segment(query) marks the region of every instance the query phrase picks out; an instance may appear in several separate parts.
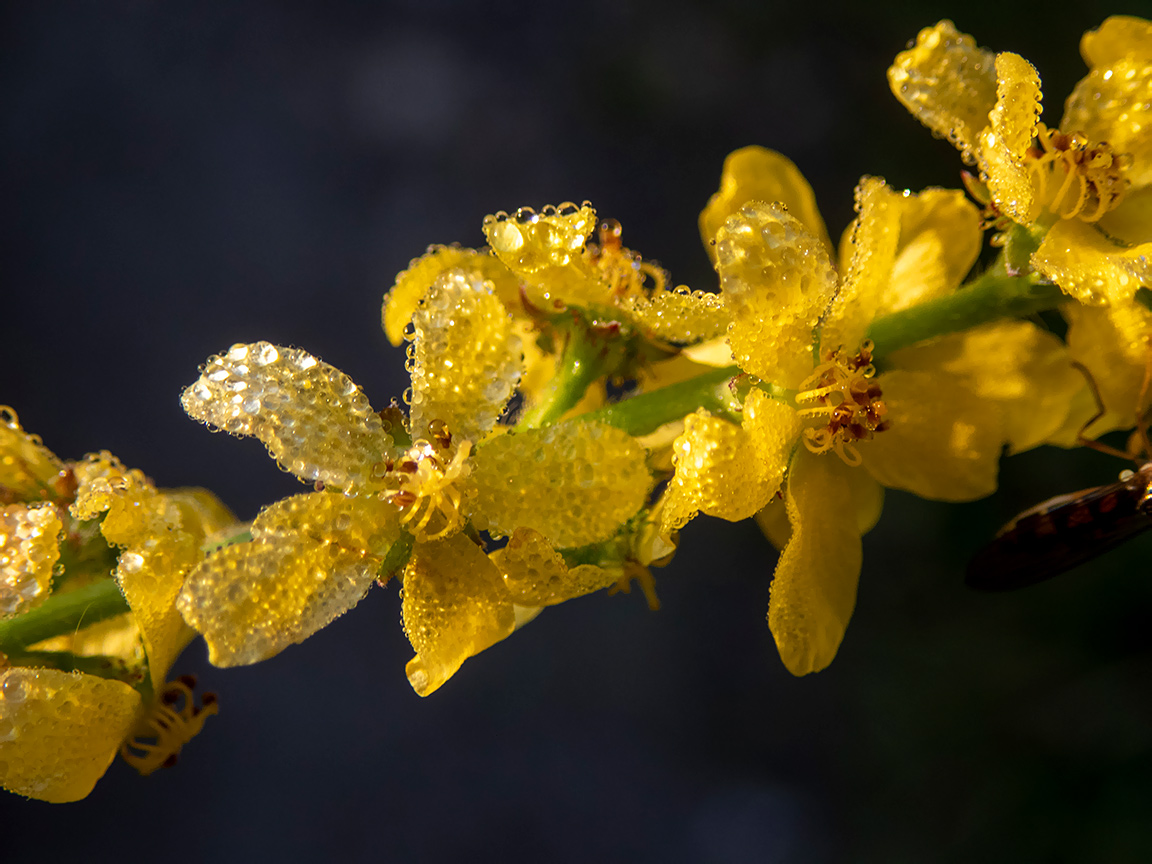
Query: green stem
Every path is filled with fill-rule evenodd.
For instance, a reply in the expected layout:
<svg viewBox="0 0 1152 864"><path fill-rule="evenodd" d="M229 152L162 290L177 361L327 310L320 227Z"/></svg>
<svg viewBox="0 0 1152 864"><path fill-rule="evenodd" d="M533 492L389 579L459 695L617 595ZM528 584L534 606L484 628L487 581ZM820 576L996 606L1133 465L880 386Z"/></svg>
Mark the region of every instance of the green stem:
<svg viewBox="0 0 1152 864"><path fill-rule="evenodd" d="M516 427L517 431L540 428L556 422L582 399L589 386L603 376L611 373L622 359L622 342L611 334L599 335L592 331L581 318L577 317L569 324L556 326L567 337L556 373L544 389L537 403L524 412Z"/></svg>
<svg viewBox="0 0 1152 864"><path fill-rule="evenodd" d="M10 663L15 666L49 668L59 669L63 671L75 671L118 680L130 681L133 675L124 662L118 658L101 655L79 655L64 651L14 651L6 654Z"/></svg>
<svg viewBox="0 0 1152 864"><path fill-rule="evenodd" d="M0 653L23 652L29 646L52 637L77 631L81 628L129 611L129 607L115 580L108 578L63 594L54 595L38 607L20 616L0 622Z"/></svg>
<svg viewBox="0 0 1152 864"><path fill-rule="evenodd" d="M998 263L968 285L951 294L875 320L868 331L868 337L875 345L874 356L879 357L897 350L940 336L965 330L1000 319L1025 317L1057 306L1068 299L1057 286L1040 282L1039 274L1012 276Z"/></svg>
<svg viewBox="0 0 1152 864"><path fill-rule="evenodd" d="M635 436L648 434L666 423L678 420L702 407L714 413L739 422L738 407L728 385L733 377L742 374L738 366L728 366L710 371L694 378L637 396L582 415L580 420L601 422L621 429Z"/></svg>

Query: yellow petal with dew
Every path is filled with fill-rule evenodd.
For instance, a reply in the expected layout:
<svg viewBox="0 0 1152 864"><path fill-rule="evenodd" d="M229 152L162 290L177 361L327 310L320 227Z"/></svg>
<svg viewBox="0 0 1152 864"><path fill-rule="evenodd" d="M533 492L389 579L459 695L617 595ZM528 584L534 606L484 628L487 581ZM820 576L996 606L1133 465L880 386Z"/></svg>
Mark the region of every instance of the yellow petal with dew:
<svg viewBox="0 0 1152 864"><path fill-rule="evenodd" d="M700 233L706 249L714 264L718 261L715 245L718 232L728 218L750 202L780 203L818 239L831 248L826 227L817 207L812 188L792 161L776 151L754 145L738 149L727 156L723 165L719 189L711 198L699 217Z"/></svg>
<svg viewBox="0 0 1152 864"><path fill-rule="evenodd" d="M422 256L411 261L408 268L397 275L394 286L385 296L382 308L382 325L388 340L397 347L404 341L404 333L418 306L433 283L446 272L458 269L489 283L494 291L508 309L519 308L519 281L504 265L487 250L477 250L452 246L433 246Z"/></svg>
<svg viewBox="0 0 1152 864"><path fill-rule="evenodd" d="M649 296L631 295L621 298L619 305L646 334L650 338L679 345L697 344L724 335L728 325L728 313L720 295L703 291L693 291L686 286L679 286L675 289L656 291Z"/></svg>
<svg viewBox="0 0 1152 864"><path fill-rule="evenodd" d="M793 532L779 559L771 587L768 621L783 663L794 676L819 671L828 666L834 658L854 608L862 558L862 548L848 475L852 470L837 458L814 455L801 447L790 468L786 497L787 512Z"/></svg>
<svg viewBox="0 0 1152 864"><path fill-rule="evenodd" d="M890 357L891 363L902 368L962 380L972 393L1001 407L1009 453L1021 452L1047 442L1065 423L1071 402L1085 385L1084 377L1073 367L1067 348L1059 338L1027 321L1003 321L989 324L896 352Z"/></svg>
<svg viewBox="0 0 1152 864"><path fill-rule="evenodd" d="M476 453L472 465L475 497L468 505L472 522L479 529L508 537L516 527L533 528L547 537L556 548L571 548L607 539L644 504L652 483L642 447L629 435L611 426L572 420L537 430L505 435L486 442Z"/></svg>
<svg viewBox="0 0 1152 864"><path fill-rule="evenodd" d="M490 558L502 575L509 594L517 605L546 607L608 587L618 581L619 574L590 564L583 564L570 568L542 534L531 529L517 528L504 548L490 554Z"/></svg>
<svg viewBox="0 0 1152 864"><path fill-rule="evenodd" d="M1119 243L1135 246L1152 237L1152 185L1147 185L1127 192L1121 204L1106 213L1095 223L1099 229Z"/></svg>
<svg viewBox="0 0 1152 864"><path fill-rule="evenodd" d="M821 346L829 348L843 347L854 352L880 308L893 269L899 237L902 212L906 205L906 199L888 188L881 178L863 177L855 190L857 216L850 229L848 265L841 280L841 286L829 310L821 337Z"/></svg>
<svg viewBox="0 0 1152 864"><path fill-rule="evenodd" d="M0 404L0 490L8 489L16 498L26 500L38 498L42 492L48 489L63 467L55 455L44 446L38 436L26 433L21 426L16 412L8 406Z"/></svg>
<svg viewBox="0 0 1152 864"><path fill-rule="evenodd" d="M731 315L729 341L739 367L763 379L787 387L794 387L812 371L811 346L814 329L835 293L838 281L825 245L779 205L749 204L728 219L717 233L718 270L725 303Z"/></svg>
<svg viewBox="0 0 1152 864"><path fill-rule="evenodd" d="M351 498L328 491L289 497L265 509L252 524L253 542L234 544L212 554L189 575L176 603L185 620L206 638L211 663L218 666L244 665L267 659L292 644L298 644L359 602L375 579L387 551L399 534L395 507L373 498Z"/></svg>
<svg viewBox="0 0 1152 864"><path fill-rule="evenodd" d="M0 786L18 794L54 803L72 802L86 797L109 766L124 738L132 731L142 708L139 692L123 682L84 674L57 670L11 667L0 670Z"/></svg>
<svg viewBox="0 0 1152 864"><path fill-rule="evenodd" d="M989 125L980 135L980 161L982 176L999 211L1019 224L1030 224L1038 213L1032 169L1027 160L1028 152L1036 135L1041 107L1040 79L1034 67L1019 55L1005 52L997 55L995 63L998 81L996 104L989 116Z"/></svg>
<svg viewBox="0 0 1152 864"><path fill-rule="evenodd" d="M1087 435L1094 438L1112 429L1134 427L1138 408L1147 406L1148 394L1144 406L1138 406L1146 369L1152 349L1152 313L1135 303L1110 307L1087 307L1076 304L1067 304L1062 311L1068 320L1067 344L1071 357L1087 368L1098 390L1107 414L1085 431Z"/></svg>
<svg viewBox="0 0 1152 864"><path fill-rule="evenodd" d="M524 282L529 300L547 313L566 305L584 305L610 302L611 288L585 256L586 240L597 225L595 210L588 203L582 206L567 203L554 207L544 207L539 214L528 208L520 208L511 215L501 212L484 218L483 229L492 250L514 275Z"/></svg>
<svg viewBox="0 0 1152 864"><path fill-rule="evenodd" d="M462 533L445 540L417 544L403 575L402 617L405 632L417 655L405 667L409 682L418 695L426 696L435 691L456 672L464 661L509 635L516 625L513 603L499 571L479 547Z"/></svg>
<svg viewBox="0 0 1152 864"><path fill-rule="evenodd" d="M1133 16L1109 16L1098 29L1086 31L1083 35L1080 44L1081 55L1089 67L1106 66L1118 60L1128 57L1145 60L1152 60L1152 22Z"/></svg>
<svg viewBox="0 0 1152 864"><path fill-rule="evenodd" d="M1124 173L1135 187L1152 184L1152 49L1147 48L1152 41L1152 36L1147 36L1149 22L1141 22L1142 27L1132 27L1132 35L1143 29L1145 41L1134 40L1120 53L1119 40L1106 50L1100 45L1100 62L1093 63L1089 74L1078 83L1067 100L1060 128L1067 133L1080 132L1093 142L1107 142L1114 154L1130 154L1133 160Z"/></svg>
<svg viewBox="0 0 1152 864"><path fill-rule="evenodd" d="M48 598L53 569L60 555L58 537L63 527L55 506L47 504L29 507L23 504L13 504L0 508L0 620L24 613L38 606Z"/></svg>
<svg viewBox="0 0 1152 864"><path fill-rule="evenodd" d="M511 317L485 281L463 270L453 270L441 275L428 291L412 320L411 374L412 380L410 419L413 438L430 438L429 424L439 419L454 437L478 442L493 426L514 393L523 370L521 340L513 332Z"/></svg>
<svg viewBox="0 0 1152 864"><path fill-rule="evenodd" d="M884 488L865 471L861 470L846 471L857 520L858 533L862 536L874 528L881 516L884 499ZM770 542L779 550L784 550L791 538L792 534L786 503L781 497L772 501L755 515L756 522Z"/></svg>
<svg viewBox="0 0 1152 864"><path fill-rule="evenodd" d="M306 482L320 481L325 485L352 492L377 486L372 468L391 450L394 441L358 386L346 374L299 349L274 346L266 342L234 345L226 354L210 357L198 381L184 391L181 402L186 412L195 419L238 436L255 436L263 442L282 467Z"/></svg>
<svg viewBox="0 0 1152 864"><path fill-rule="evenodd" d="M899 54L888 71L888 80L893 94L921 122L939 136L947 138L960 149L967 162L973 164L979 135L988 122L988 115L995 104L997 84L994 53L977 46L973 38L956 30L951 21L945 20L921 31L913 47Z"/></svg>
<svg viewBox="0 0 1152 864"><path fill-rule="evenodd" d="M938 374L898 369L878 376L875 380L881 388L891 427L858 445L864 466L878 482L888 487L902 489L932 500L965 501L983 497L995 491L999 457L1004 436L1001 406L974 395L962 380Z"/></svg>
<svg viewBox="0 0 1152 864"><path fill-rule="evenodd" d="M1055 283L1066 293L1085 304L1129 304L1139 287L1152 285L1152 241L1130 247L1113 241L1092 225L1077 219L1061 220L1051 228L1030 261L1036 270Z"/></svg>

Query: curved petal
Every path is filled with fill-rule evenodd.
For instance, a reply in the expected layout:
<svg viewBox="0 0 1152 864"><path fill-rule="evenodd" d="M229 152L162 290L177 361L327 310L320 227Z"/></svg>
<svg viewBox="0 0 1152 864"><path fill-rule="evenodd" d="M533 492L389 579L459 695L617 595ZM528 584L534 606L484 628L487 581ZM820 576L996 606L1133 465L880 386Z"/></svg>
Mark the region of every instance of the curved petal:
<svg viewBox="0 0 1152 864"><path fill-rule="evenodd" d="M884 488L864 470L853 470L846 473L856 514L859 534L863 536L874 528L881 516L884 499ZM754 516L763 533L778 550L783 550L791 539L792 531L787 512L787 505L781 497L772 501Z"/></svg>
<svg viewBox="0 0 1152 864"><path fill-rule="evenodd" d="M515 615L512 600L496 567L477 545L461 533L446 540L417 544L403 575L402 617L405 632L417 655L405 667L409 681L419 696L426 696L435 691L457 671L464 661L511 634L515 626Z"/></svg>
<svg viewBox="0 0 1152 864"><path fill-rule="evenodd" d="M969 163L973 162L979 134L987 124L989 113L995 105L997 81L993 52L978 47L971 36L958 32L951 21L944 20L918 34L915 46L899 54L888 71L888 80L893 94L922 123L940 137L946 137L958 147Z"/></svg>
<svg viewBox="0 0 1152 864"><path fill-rule="evenodd" d="M551 546L543 535L531 529L517 528L505 547L488 555L503 576L505 585L514 603L521 606L538 607L554 605L607 587L619 581L619 574L590 564L584 564L569 568L563 558Z"/></svg>
<svg viewBox="0 0 1152 864"><path fill-rule="evenodd" d="M484 218L483 229L492 250L514 275L524 282L530 301L548 311L557 306L610 303L611 289L584 254L586 241L597 224L596 211L587 203L580 207L570 204L543 208L539 215L529 208L521 208L511 215L502 212Z"/></svg>
<svg viewBox="0 0 1152 864"><path fill-rule="evenodd" d="M811 187L793 162L776 151L754 145L738 149L727 156L723 165L719 189L712 196L699 217L700 232L705 248L715 265L717 259L715 244L717 234L727 219L749 202L780 203L829 249L831 244Z"/></svg>
<svg viewBox="0 0 1152 864"><path fill-rule="evenodd" d="M1076 304L1066 304L1062 311L1068 320L1067 344L1071 357L1088 368L1108 414L1094 424L1086 432L1094 437L1115 428L1130 428L1134 426L1147 364L1152 353L1152 314L1136 303L1111 307L1087 307Z"/></svg>
<svg viewBox="0 0 1152 864"><path fill-rule="evenodd" d="M21 426L16 411L5 405L0 405L0 489L11 490L19 500L36 498L41 490L47 488L64 467L59 459L43 445L39 437L25 432Z"/></svg>
<svg viewBox="0 0 1152 864"><path fill-rule="evenodd" d="M573 548L609 538L642 506L653 483L645 463L645 451L633 438L619 429L598 423L567 421L549 427L492 438L476 451L472 464L473 498L467 503L472 521L476 528L507 537L518 527L531 528L546 536L556 548Z"/></svg>
<svg viewBox="0 0 1152 864"><path fill-rule="evenodd" d="M822 670L830 664L837 651L854 608L862 558L862 546L854 507L845 503L851 500L850 470L840 459L814 455L800 448L790 468L785 505L793 532L779 559L771 587L768 622L784 665L796 676Z"/></svg>
<svg viewBox="0 0 1152 864"><path fill-rule="evenodd" d="M857 215L850 229L849 247L851 252L841 285L828 313L821 337L821 346L834 347L841 346L851 351L855 350L878 311L891 276L899 238L901 217L905 199L888 188L881 178L863 177L855 191Z"/></svg>
<svg viewBox="0 0 1152 864"><path fill-rule="evenodd" d="M389 341L395 346L402 344L407 326L430 287L444 273L457 269L491 283L494 292L508 309L519 308L519 280L488 250L478 250L449 246L433 246L422 256L411 261L408 268L397 275L393 288L385 295L381 313L382 326Z"/></svg>
<svg viewBox="0 0 1152 864"><path fill-rule="evenodd" d="M413 438L429 438L429 424L436 419L446 423L453 436L477 442L493 427L514 392L524 369L520 339L513 332L511 317L485 281L463 271L453 270L440 276L427 293L413 319L411 422Z"/></svg>
<svg viewBox="0 0 1152 864"><path fill-rule="evenodd" d="M1145 60L1152 60L1152 22L1133 16L1116 15L1107 18L1098 29L1087 31L1083 34L1080 45L1081 54L1089 67L1106 66L1120 59L1131 56Z"/></svg>
<svg viewBox="0 0 1152 864"><path fill-rule="evenodd" d="M702 291L692 291L685 286L680 286L675 289L654 292L651 296L629 295L621 299L619 305L649 337L680 345L697 344L724 335L729 322L729 316L721 295Z"/></svg>
<svg viewBox="0 0 1152 864"><path fill-rule="evenodd" d="M741 369L785 387L796 387L812 370L812 333L836 292L837 280L826 245L779 205L749 203L726 221L717 234L718 269L723 296L732 318L728 334L733 353Z"/></svg>
<svg viewBox="0 0 1152 864"><path fill-rule="evenodd" d="M79 673L56 670L12 667L0 671L0 786L15 793L54 803L72 802L86 797L107 769L123 741L133 729L143 705L138 691L123 682Z"/></svg>
<svg viewBox="0 0 1152 864"><path fill-rule="evenodd" d="M1152 241L1129 247L1113 241L1094 226L1076 219L1058 221L1046 235L1030 261L1037 271L1058 285L1066 293L1088 305L1130 303L1137 289L1142 286L1152 285Z"/></svg>
<svg viewBox="0 0 1152 864"><path fill-rule="evenodd" d="M999 458L1004 435L1000 406L974 395L960 379L938 374L896 370L876 377L889 412L891 428L858 445L864 466L877 481L887 487L903 489L932 500L965 501L983 497L995 491Z"/></svg>
<svg viewBox="0 0 1152 864"><path fill-rule="evenodd" d="M60 555L58 536L64 528L55 507L49 504L30 507L23 504L13 504L0 508L0 620L24 613L40 605L49 595L53 569Z"/></svg>
<svg viewBox="0 0 1152 864"><path fill-rule="evenodd" d="M893 353L891 362L905 369L961 379L974 395L999 404L1003 412L1004 430L1010 453L1021 452L1046 442L1065 424L1071 403L1086 385L1083 377L1072 365L1068 349L1059 338L1027 321L1001 321Z"/></svg>
<svg viewBox="0 0 1152 864"><path fill-rule="evenodd" d="M876 315L889 314L950 293L958 287L975 263L983 244L979 210L960 191L931 188L904 198L905 203L901 217L900 239L890 279L881 299Z"/></svg>
<svg viewBox="0 0 1152 864"><path fill-rule="evenodd" d="M1019 224L1028 224L1035 218L1037 209L1031 168L1025 160L1036 134L1041 108L1040 80L1036 71L1028 61L1016 54L1005 52L997 55L995 62L997 77L997 101L989 116L989 126L980 136L980 164L983 177L1000 212Z"/></svg>
<svg viewBox="0 0 1152 864"><path fill-rule="evenodd" d="M277 347L265 342L234 345L226 354L210 357L198 381L184 391L181 401L185 411L194 418L235 435L258 437L282 466L305 482L320 481L326 486L351 491L374 487L373 467L393 448L393 441L360 389L346 374L299 349Z"/></svg>

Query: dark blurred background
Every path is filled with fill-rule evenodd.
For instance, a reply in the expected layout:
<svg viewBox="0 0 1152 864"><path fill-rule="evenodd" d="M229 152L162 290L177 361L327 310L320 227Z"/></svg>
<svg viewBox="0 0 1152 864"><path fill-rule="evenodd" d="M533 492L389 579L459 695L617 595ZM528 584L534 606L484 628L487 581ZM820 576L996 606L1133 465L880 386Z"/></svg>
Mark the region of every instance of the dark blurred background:
<svg viewBox="0 0 1152 864"><path fill-rule="evenodd" d="M207 356L241 340L300 345L352 375L380 408L405 388L402 351L388 346L379 328L379 301L396 273L433 241L481 245L485 213L585 198L624 224L625 242L697 289L715 285L695 224L730 149L756 142L789 154L811 181L834 238L851 219L853 183L868 172L899 186L956 185L960 161L949 144L932 138L889 94L884 69L919 29L947 16L990 48L1022 52L1042 73L1052 125L1083 68L1078 35L1116 11L1152 16L1149 3L825 3L719 2L465 3L460 2L105 2L4 4L0 26L2 303L0 311L0 397L62 457L105 447L165 485L208 485L243 518L298 487L255 443L212 434L183 415L177 397ZM890 493L881 526L867 537L858 608L836 663L820 675L794 680L780 664L764 619L775 554L753 525L697 520L672 566L657 573L663 611L649 614L640 596L595 596L552 609L510 640L469 661L455 679L426 701L409 690L396 589L381 590L308 642L253 668L214 671L196 642L177 665L220 693L221 710L173 769L143 780L118 760L86 802L61 807L0 796L0 860L196 860L805 862L1152 861L1152 538L1147 537L1053 582L1007 596L974 595L961 585L966 558L1011 514L1052 494L1111 481L1123 465L1094 453L1041 451L1005 460L1001 494L983 503L949 507Z"/></svg>

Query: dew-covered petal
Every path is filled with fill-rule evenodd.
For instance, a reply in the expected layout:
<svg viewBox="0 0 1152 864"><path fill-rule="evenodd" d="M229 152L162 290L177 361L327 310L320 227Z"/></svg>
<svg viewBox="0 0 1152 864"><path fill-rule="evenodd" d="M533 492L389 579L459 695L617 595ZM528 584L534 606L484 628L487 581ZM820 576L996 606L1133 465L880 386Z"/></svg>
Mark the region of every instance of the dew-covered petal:
<svg viewBox="0 0 1152 864"><path fill-rule="evenodd" d="M521 208L511 215L500 213L484 217L483 229L492 251L525 286L530 301L548 312L559 306L610 302L611 289L584 254L586 241L597 225L595 210L587 204L577 207L571 204L563 204L558 207L545 207L539 214L528 208Z"/></svg>
<svg viewBox="0 0 1152 864"><path fill-rule="evenodd" d="M554 605L607 587L618 582L619 573L590 564L582 564L570 568L542 534L531 529L517 528L504 548L490 554L490 558L502 575L509 594L517 605L540 607Z"/></svg>
<svg viewBox="0 0 1152 864"><path fill-rule="evenodd" d="M405 632L417 655L405 667L409 682L418 695L426 696L436 690L456 672L464 661L511 634L516 624L513 603L499 571L479 547L462 533L445 540L417 544L403 574L402 620Z"/></svg>
<svg viewBox="0 0 1152 864"><path fill-rule="evenodd" d="M997 403L977 397L960 379L937 374L897 369L879 376L875 380L881 388L891 427L870 440L857 444L865 467L883 486L902 489L932 500L965 501L983 497L995 491L999 457L1004 438L1002 410Z"/></svg>
<svg viewBox="0 0 1152 864"><path fill-rule="evenodd" d="M252 523L252 534L255 539L292 534L373 556L383 558L400 535L399 511L392 503L373 497L351 497L331 492L301 494L282 499L264 508Z"/></svg>
<svg viewBox="0 0 1152 864"><path fill-rule="evenodd" d="M1030 260L1037 271L1057 284L1066 293L1085 304L1125 304L1130 302L1139 287L1152 285L1152 241L1130 246L1115 242L1092 225L1077 219L1061 220L1052 227Z"/></svg>
<svg viewBox="0 0 1152 864"><path fill-rule="evenodd" d="M686 286L680 286L675 289L657 291L650 296L630 295L621 298L619 305L650 338L680 345L694 345L724 335L729 322L729 314L720 294L701 291L692 291Z"/></svg>
<svg viewBox="0 0 1152 864"><path fill-rule="evenodd" d="M452 270L461 270L481 280L489 282L493 291L509 309L519 308L519 281L504 265L487 250L477 250L452 246L433 246L422 256L411 261L408 268L397 275L393 288L385 295L382 310L382 326L389 341L396 346L402 344L407 326L427 291L440 276Z"/></svg>
<svg viewBox="0 0 1152 864"><path fill-rule="evenodd" d="M372 486L372 466L391 450L394 442L359 387L344 373L299 349L274 346L266 342L234 345L226 354L210 357L198 381L184 391L181 402L186 412L194 418L235 435L258 437L282 466L305 482L321 481L324 485L354 492Z"/></svg>
<svg viewBox="0 0 1152 864"><path fill-rule="evenodd" d="M839 458L814 455L801 447L790 468L786 494L787 514L792 527L792 534L780 557L771 586L768 622L784 665L796 676L818 671L828 666L836 654L854 608L862 558L862 547L848 474L855 469L848 468Z"/></svg>
<svg viewBox="0 0 1152 864"><path fill-rule="evenodd" d="M441 274L429 290L412 320L412 363L411 425L414 438L429 438L429 425L434 419L444 422L454 437L478 442L493 427L516 388L523 370L521 341L513 332L512 319L487 282L460 269Z"/></svg>
<svg viewBox="0 0 1152 864"><path fill-rule="evenodd" d="M812 371L811 347L813 331L836 291L837 280L826 245L779 205L748 204L727 220L717 233L718 268L723 296L732 318L728 334L734 357L742 369L781 386L794 387Z"/></svg>
<svg viewBox="0 0 1152 864"><path fill-rule="evenodd" d="M1130 153L1134 160L1125 174L1136 187L1152 183L1152 47L1152 24L1142 19L1117 17L1108 19L1098 30L1086 33L1081 44L1081 50L1090 67L1090 73L1079 82L1068 99L1060 126L1062 131L1070 133L1079 131L1095 142L1107 141L1115 153Z"/></svg>
<svg viewBox="0 0 1152 864"><path fill-rule="evenodd" d="M841 287L832 304L823 328L821 344L828 347L842 346L854 352L880 307L892 274L900 233L901 216L906 199L888 188L881 178L863 177L855 190L857 216L850 228L848 264L841 280Z"/></svg>
<svg viewBox="0 0 1152 864"><path fill-rule="evenodd" d="M609 425L572 420L544 428L493 438L476 451L473 461L474 498L467 504L472 522L479 529L507 537L518 527L532 528L546 536L556 548L571 548L607 539L642 506L653 483L645 463L645 451L631 436Z"/></svg>
<svg viewBox="0 0 1152 864"><path fill-rule="evenodd" d="M973 163L979 135L988 122L988 115L996 103L997 82L994 53L977 46L973 38L956 30L951 21L944 20L918 34L915 46L899 54L888 71L888 80L894 95L917 119L939 136L948 138L959 148L967 161Z"/></svg>
<svg viewBox="0 0 1152 864"><path fill-rule="evenodd" d="M53 569L59 556L58 536L62 530L62 523L55 507L48 504L29 507L23 504L13 504L0 508L0 620L24 613L38 606L48 598Z"/></svg>
<svg viewBox="0 0 1152 864"><path fill-rule="evenodd" d="M14 793L53 803L72 802L86 797L107 769L123 741L133 729L141 709L141 697L137 691L123 682L80 673L48 669L12 667L0 671L0 786Z"/></svg>
<svg viewBox="0 0 1152 864"><path fill-rule="evenodd" d="M1088 368L1108 415L1092 425L1087 432L1092 438L1116 428L1130 428L1134 425L1149 354L1152 349L1152 313L1138 304L1130 303L1111 307L1087 307L1076 304L1066 304L1062 311L1068 320L1067 344L1071 358Z"/></svg>
<svg viewBox="0 0 1152 864"><path fill-rule="evenodd" d="M1039 75L1029 62L1017 54L1006 52L997 55L995 62L997 77L997 102L989 116L989 125L980 135L980 162L983 178L999 211L1017 223L1028 224L1036 217L1036 206L1032 170L1026 159L1036 133L1041 109L1041 92Z"/></svg>
<svg viewBox="0 0 1152 864"><path fill-rule="evenodd" d="M55 455L42 444L39 436L26 433L21 426L16 411L5 405L0 405L0 489L9 489L17 498L26 499L38 497L39 492L48 487L63 467Z"/></svg>
<svg viewBox="0 0 1152 864"><path fill-rule="evenodd" d="M717 234L728 218L750 202L780 203L818 239L831 248L826 227L817 207L812 188L792 161L775 151L754 144L734 151L725 158L718 191L714 193L699 217L700 232L705 247L714 264L717 260L716 243Z"/></svg>
<svg viewBox="0 0 1152 864"><path fill-rule="evenodd" d="M894 353L889 360L902 368L962 380L972 393L1001 406L1005 437L1010 453L1021 452L1047 442L1065 423L1071 402L1085 385L1084 377L1072 366L1068 349L1058 337L1028 321L1003 321L989 324Z"/></svg>

